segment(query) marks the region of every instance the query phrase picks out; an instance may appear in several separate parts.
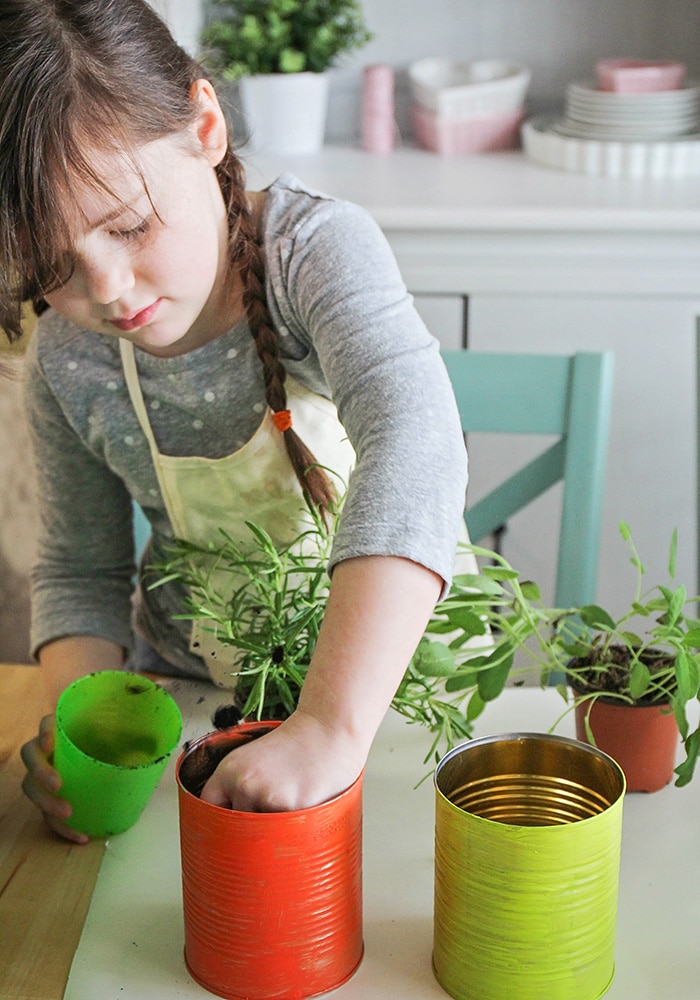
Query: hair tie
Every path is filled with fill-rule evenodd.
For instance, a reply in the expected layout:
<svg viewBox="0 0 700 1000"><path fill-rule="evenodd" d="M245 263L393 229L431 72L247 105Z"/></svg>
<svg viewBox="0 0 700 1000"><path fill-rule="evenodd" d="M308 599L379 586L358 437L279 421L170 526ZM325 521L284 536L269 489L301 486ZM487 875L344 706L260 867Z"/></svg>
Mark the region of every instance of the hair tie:
<svg viewBox="0 0 700 1000"><path fill-rule="evenodd" d="M282 433L291 428L292 422L291 411L287 409L271 413L271 417L277 428Z"/></svg>

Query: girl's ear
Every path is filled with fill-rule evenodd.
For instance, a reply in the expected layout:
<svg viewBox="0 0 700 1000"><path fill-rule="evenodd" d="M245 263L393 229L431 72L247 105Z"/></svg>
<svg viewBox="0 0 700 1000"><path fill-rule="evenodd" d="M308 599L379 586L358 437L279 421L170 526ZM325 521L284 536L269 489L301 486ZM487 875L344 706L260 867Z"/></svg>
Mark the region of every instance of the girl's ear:
<svg viewBox="0 0 700 1000"><path fill-rule="evenodd" d="M197 140L200 147L212 167L217 166L224 157L228 144L227 124L213 87L207 79L199 79L192 84L189 95L191 102L197 105L198 111L192 127Z"/></svg>

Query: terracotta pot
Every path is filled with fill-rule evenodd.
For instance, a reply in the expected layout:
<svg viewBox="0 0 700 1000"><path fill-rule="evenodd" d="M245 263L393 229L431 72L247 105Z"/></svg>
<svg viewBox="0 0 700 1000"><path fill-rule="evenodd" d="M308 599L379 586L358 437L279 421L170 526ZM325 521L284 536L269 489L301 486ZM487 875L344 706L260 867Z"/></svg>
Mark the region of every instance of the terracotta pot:
<svg viewBox="0 0 700 1000"><path fill-rule="evenodd" d="M204 989L231 1000L302 1000L337 988L353 974L362 959L362 777L338 797L309 809L279 813L246 813L210 805L199 798L201 789L221 758L240 745L265 734L280 723L255 721L210 734L191 744L177 762L185 933L185 959L190 974Z"/></svg>
<svg viewBox="0 0 700 1000"><path fill-rule="evenodd" d="M597 746L616 760L625 772L628 791L654 792L669 784L673 777L679 738L679 732L675 718L668 705L662 706L635 706L601 698L592 702L584 700L577 701L575 708L576 736L583 742L588 742L585 719L590 707L589 724Z"/></svg>

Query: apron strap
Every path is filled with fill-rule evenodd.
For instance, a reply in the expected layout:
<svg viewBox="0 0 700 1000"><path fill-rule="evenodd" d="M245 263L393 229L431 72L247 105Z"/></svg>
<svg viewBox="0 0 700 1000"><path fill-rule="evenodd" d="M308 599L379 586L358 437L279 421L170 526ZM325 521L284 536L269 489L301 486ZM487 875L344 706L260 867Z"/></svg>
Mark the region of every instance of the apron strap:
<svg viewBox="0 0 700 1000"><path fill-rule="evenodd" d="M142 430L148 442L154 467L162 495L172 522L173 516L168 487L163 477L160 458L160 454L148 416L146 407L141 388L136 364L133 344L120 337L119 343L122 365L129 394L133 407Z"/></svg>

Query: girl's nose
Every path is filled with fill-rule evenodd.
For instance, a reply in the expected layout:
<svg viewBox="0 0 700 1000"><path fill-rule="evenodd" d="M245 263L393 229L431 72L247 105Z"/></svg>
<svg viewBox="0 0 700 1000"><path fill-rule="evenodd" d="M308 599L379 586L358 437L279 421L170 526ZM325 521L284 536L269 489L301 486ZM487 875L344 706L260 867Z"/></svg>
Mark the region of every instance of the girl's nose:
<svg viewBox="0 0 700 1000"><path fill-rule="evenodd" d="M132 262L128 254L116 252L106 254L97 259L84 262L85 276L89 294L93 302L102 305L107 305L116 301L134 287L135 280Z"/></svg>

